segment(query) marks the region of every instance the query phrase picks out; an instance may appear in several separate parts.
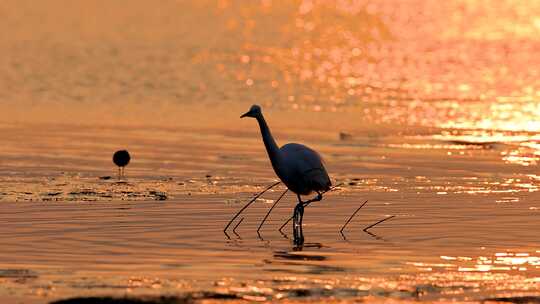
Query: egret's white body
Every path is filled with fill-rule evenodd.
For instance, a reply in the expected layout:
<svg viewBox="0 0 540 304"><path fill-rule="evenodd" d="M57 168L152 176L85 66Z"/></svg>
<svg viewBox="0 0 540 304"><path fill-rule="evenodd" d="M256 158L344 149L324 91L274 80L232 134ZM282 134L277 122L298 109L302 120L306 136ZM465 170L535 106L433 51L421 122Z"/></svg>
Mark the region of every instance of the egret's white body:
<svg viewBox="0 0 540 304"><path fill-rule="evenodd" d="M279 148L275 141L265 120L260 107L254 104L249 111L240 117L252 117L257 119L265 146L275 172L282 182L293 192L297 194L299 202L295 208L294 219L294 233L296 242L303 242L303 237L301 237L301 229L303 213L303 209L308 203L322 200L322 192L328 191L331 186L331 182L319 154L308 147L297 143L290 143ZM318 194L317 198L302 203L300 195L307 195L314 192ZM302 238L297 241L297 236Z"/></svg>

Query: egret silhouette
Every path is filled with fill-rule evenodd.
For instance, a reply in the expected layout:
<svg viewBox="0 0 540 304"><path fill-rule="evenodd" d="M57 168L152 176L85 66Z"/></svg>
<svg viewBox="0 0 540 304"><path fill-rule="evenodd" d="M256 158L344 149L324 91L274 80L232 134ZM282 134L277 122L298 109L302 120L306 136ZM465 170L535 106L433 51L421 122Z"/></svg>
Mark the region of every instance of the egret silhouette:
<svg viewBox="0 0 540 304"><path fill-rule="evenodd" d="M317 152L303 145L295 143L289 143L279 148L275 141L265 120L260 106L254 104L251 109L240 117L251 117L256 119L259 125L263 141L265 146L273 168L276 174L279 178L289 189L297 195L298 202L294 209L293 218L293 231L294 241L296 245L302 245L304 241L302 226L304 208L311 203L322 200L324 192L328 191L331 186L331 182L320 156ZM303 202L300 195L308 195L314 192L317 193L317 197Z"/></svg>
<svg viewBox="0 0 540 304"><path fill-rule="evenodd" d="M119 167L118 176L119 179L124 176L124 167L128 165L129 163L131 158L129 152L126 150L119 150L114 153L113 158L113 162Z"/></svg>

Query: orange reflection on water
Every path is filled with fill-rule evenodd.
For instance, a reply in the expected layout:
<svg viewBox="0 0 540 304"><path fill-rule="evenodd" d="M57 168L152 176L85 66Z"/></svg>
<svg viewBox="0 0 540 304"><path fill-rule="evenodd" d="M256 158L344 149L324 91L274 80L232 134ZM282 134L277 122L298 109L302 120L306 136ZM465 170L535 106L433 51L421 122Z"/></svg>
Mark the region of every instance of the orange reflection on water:
<svg viewBox="0 0 540 304"><path fill-rule="evenodd" d="M231 37L242 36L239 52L208 55L219 61L220 73L238 85L238 98L289 109L323 112L357 112L362 123L354 126L362 131L364 122L391 123L442 128L442 132L432 139L450 142L441 145L428 143L403 144L402 148L431 149L460 149L459 143L467 143L467 150L501 144L501 158L505 163L526 166L537 165L540 153L538 145L540 128L540 56L540 22L535 13L540 5L529 1L500 1L496 3L468 0L441 3L419 0L397 3L391 0L368 1L299 0L290 2L263 1L246 5L238 1L230 1L220 7L221 15L239 24L230 30Z"/></svg>
<svg viewBox="0 0 540 304"><path fill-rule="evenodd" d="M489 256L483 256L483 255L475 257L461 256L447 256L443 255L439 258L445 262L441 263L415 262L407 262L408 265L414 266L423 271L432 271L441 270L465 272L492 272L525 271L529 270L540 269L540 257L537 252L532 253L524 252L497 252Z"/></svg>
<svg viewBox="0 0 540 304"><path fill-rule="evenodd" d="M540 269L540 256L531 256L530 253L523 253L502 252L498 253L495 253L492 257L482 256L477 257L473 266L459 266L457 271L466 272L478 272L501 271L525 271L529 268Z"/></svg>
<svg viewBox="0 0 540 304"><path fill-rule="evenodd" d="M386 120L393 117L408 122L464 128L473 123L491 129L500 127L502 122L512 129L538 129L538 124L531 120L522 121L538 111L538 106L534 101L539 94L537 77L538 71L532 68L539 59L534 55L540 47L536 41L539 33L538 18L532 13L539 5L526 1L500 1L496 4L465 0L443 4L417 0L400 3L389 0L374 2L362 1L304 0L285 3L269 1L242 7L244 48L243 63L250 62L246 69L232 72L266 80L264 86L271 87L274 82L282 84L270 102L283 104L289 95L294 97L296 107L309 109L313 103L327 109L359 106L376 119ZM238 13L240 2L232 1L222 8L224 15ZM281 16L279 27L268 30L268 15ZM377 105L394 107L393 111L378 112ZM517 112L510 109L519 103Z"/></svg>

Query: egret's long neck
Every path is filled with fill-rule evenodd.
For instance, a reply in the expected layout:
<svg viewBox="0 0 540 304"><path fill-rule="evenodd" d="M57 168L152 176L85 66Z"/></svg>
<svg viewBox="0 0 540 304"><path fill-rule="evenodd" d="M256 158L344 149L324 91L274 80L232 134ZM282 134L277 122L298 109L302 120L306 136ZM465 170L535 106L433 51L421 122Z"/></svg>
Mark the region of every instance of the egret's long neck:
<svg viewBox="0 0 540 304"><path fill-rule="evenodd" d="M256 117L259 124L263 141L265 145L268 154L274 168L275 170L280 160L280 151L262 114Z"/></svg>

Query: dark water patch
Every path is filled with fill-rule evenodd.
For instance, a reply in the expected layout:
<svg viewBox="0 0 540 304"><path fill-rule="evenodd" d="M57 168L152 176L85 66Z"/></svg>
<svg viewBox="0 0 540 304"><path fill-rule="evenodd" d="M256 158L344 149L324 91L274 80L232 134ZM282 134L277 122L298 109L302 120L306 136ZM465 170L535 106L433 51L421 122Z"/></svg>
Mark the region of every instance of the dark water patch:
<svg viewBox="0 0 540 304"><path fill-rule="evenodd" d="M218 155L217 158L219 159L226 160L230 160L245 161L253 158L252 156L243 154L237 154L231 153L233 154L225 155Z"/></svg>
<svg viewBox="0 0 540 304"><path fill-rule="evenodd" d="M149 191L149 194L154 197L155 200L167 200L168 197L167 197L166 193L158 191Z"/></svg>
<svg viewBox="0 0 540 304"><path fill-rule="evenodd" d="M67 194L77 196L93 196L98 195L98 193L94 191L90 190L83 190L81 191L73 191Z"/></svg>
<svg viewBox="0 0 540 304"><path fill-rule="evenodd" d="M89 282L87 283L77 283L69 285L73 288L84 289L126 289L131 287L127 285L116 285L112 284L96 283Z"/></svg>
<svg viewBox="0 0 540 304"><path fill-rule="evenodd" d="M345 132L341 131L343 132L339 132L338 136L339 140L344 141L352 140L353 139L353 135L349 133Z"/></svg>
<svg viewBox="0 0 540 304"><path fill-rule="evenodd" d="M288 290L289 297L308 297L312 296L312 291L308 289L299 289L301 288L289 291Z"/></svg>
<svg viewBox="0 0 540 304"><path fill-rule="evenodd" d="M504 303L527 304L536 304L540 303L540 296L519 296L515 297L503 297L489 298L482 300L482 303L487 303L491 302Z"/></svg>
<svg viewBox="0 0 540 304"><path fill-rule="evenodd" d="M26 269L0 269L0 278L15 278L19 279L22 278L26 279L31 278L37 278L38 276L36 272Z"/></svg>
<svg viewBox="0 0 540 304"><path fill-rule="evenodd" d="M205 291L203 292L197 292L183 296L164 296L154 297L150 296L132 297L78 297L50 302L50 304L183 304L194 303L203 300L237 300L244 298L235 294L222 293Z"/></svg>
<svg viewBox="0 0 540 304"><path fill-rule="evenodd" d="M167 264L161 264L161 267L166 269L170 269L185 268L189 267L189 265L176 263L169 263Z"/></svg>
<svg viewBox="0 0 540 304"><path fill-rule="evenodd" d="M275 264L282 267L265 268L264 271L267 272L283 273L294 274L313 274L317 275L335 273L341 273L346 272L346 269L341 267L336 266L322 265L314 265L298 263L294 263L290 262L291 263L283 263ZM267 264L273 264L272 262Z"/></svg>
<svg viewBox="0 0 540 304"><path fill-rule="evenodd" d="M445 289L442 287L430 284L425 284L423 285L419 285L414 289L413 293L416 297L420 297L427 294L435 293L439 293Z"/></svg>
<svg viewBox="0 0 540 304"><path fill-rule="evenodd" d="M279 292L287 294L287 298L315 298L319 299L324 298L355 298L369 296L369 291L351 288L295 288L291 289L278 289Z"/></svg>
<svg viewBox="0 0 540 304"><path fill-rule="evenodd" d="M97 297L87 297L73 298L51 302L49 304L179 304L194 303L194 300L190 298L172 297L167 297L163 297L145 298L131 298Z"/></svg>
<svg viewBox="0 0 540 304"><path fill-rule="evenodd" d="M130 186L133 184L131 184L126 181L116 181L111 184L116 185L126 185Z"/></svg>
<svg viewBox="0 0 540 304"><path fill-rule="evenodd" d="M494 141L483 142L479 142L462 140L449 140L445 142L447 142L454 145L458 145L471 147L475 147L487 150L495 149L499 143Z"/></svg>
<svg viewBox="0 0 540 304"><path fill-rule="evenodd" d="M274 254L274 258L279 259L293 260L314 261L322 261L327 260L327 257L320 255L303 254L295 253L291 253L283 251L276 251Z"/></svg>
<svg viewBox="0 0 540 304"><path fill-rule="evenodd" d="M95 189L84 189L80 190L73 190L65 193L60 191L49 192L39 195L39 199L43 201L59 200L72 201L97 201L126 200L157 200L161 201L166 200L169 198L166 192L155 190L137 191L133 190L122 190L120 191L112 189L105 189L101 190ZM29 200L24 198L20 200ZM20 196L20 192L18 196Z"/></svg>
<svg viewBox="0 0 540 304"><path fill-rule="evenodd" d="M394 290L378 289L374 289L370 291L370 294L378 297L385 298L396 298L405 299L414 298L418 298L416 293L413 291L408 290L404 289L400 290Z"/></svg>
<svg viewBox="0 0 540 304"><path fill-rule="evenodd" d="M201 291L203 292L197 292L192 294L187 297L189 299L203 300L206 299L216 299L227 300L242 299L243 297L236 294L223 293L217 292L205 291Z"/></svg>
<svg viewBox="0 0 540 304"><path fill-rule="evenodd" d="M346 269L342 267L335 266L321 265L311 265L306 273L311 274L315 274L319 275L322 274L335 273L346 272Z"/></svg>
<svg viewBox="0 0 540 304"><path fill-rule="evenodd" d="M302 249L307 248L315 248L319 249L325 247L327 247L321 243L305 243L302 247Z"/></svg>

